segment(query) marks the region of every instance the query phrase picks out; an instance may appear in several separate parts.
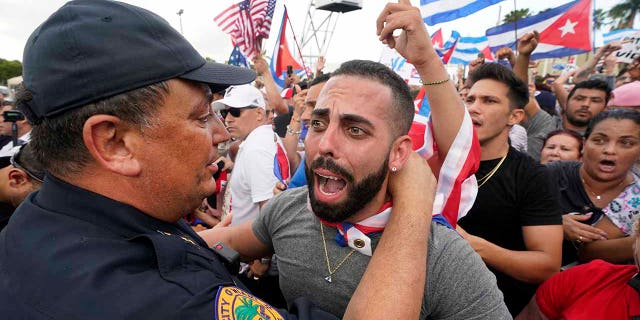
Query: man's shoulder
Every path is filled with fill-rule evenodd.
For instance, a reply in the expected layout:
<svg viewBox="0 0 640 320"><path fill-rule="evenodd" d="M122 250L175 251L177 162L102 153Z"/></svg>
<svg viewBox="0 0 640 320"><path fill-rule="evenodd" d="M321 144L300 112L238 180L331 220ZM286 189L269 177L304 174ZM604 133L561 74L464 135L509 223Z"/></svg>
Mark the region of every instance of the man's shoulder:
<svg viewBox="0 0 640 320"><path fill-rule="evenodd" d="M232 285L223 267L212 254L185 235L163 232L144 233L133 237L126 237L110 231L108 225L103 227L61 214L47 211L49 218L43 218L46 214L32 206L27 208L21 207L19 214L27 218L40 218L37 224L14 220L0 236L0 272L7 277L0 281L0 297L10 295L16 303L26 306L38 304L42 313L56 319L72 318L58 306L64 305L82 318L106 319L130 317L134 314L156 316L175 314L188 302L211 303L214 295L200 296L201 292L209 290L212 295L216 284ZM184 314L202 314L203 305ZM23 252L38 252L27 258ZM41 294L58 296L53 300ZM95 302L100 302L101 311L96 308ZM104 300L106 293L109 301ZM67 294L59 296L63 291Z"/></svg>
<svg viewBox="0 0 640 320"><path fill-rule="evenodd" d="M250 145L255 144L262 143L266 141L277 142L277 134L273 130L271 126L267 125L262 125L255 128L246 138L244 143Z"/></svg>
<svg viewBox="0 0 640 320"><path fill-rule="evenodd" d="M527 153L521 152L512 147L510 147L507 158L509 160L510 166L519 168L524 173L529 173L529 172L542 170L546 171L545 166L541 164L533 158Z"/></svg>
<svg viewBox="0 0 640 320"><path fill-rule="evenodd" d="M302 186L300 187L288 189L276 195L268 201L263 210L266 213L276 211L278 215L285 214L290 211L289 209L294 207L298 208L306 205L308 197L308 191L307 186Z"/></svg>

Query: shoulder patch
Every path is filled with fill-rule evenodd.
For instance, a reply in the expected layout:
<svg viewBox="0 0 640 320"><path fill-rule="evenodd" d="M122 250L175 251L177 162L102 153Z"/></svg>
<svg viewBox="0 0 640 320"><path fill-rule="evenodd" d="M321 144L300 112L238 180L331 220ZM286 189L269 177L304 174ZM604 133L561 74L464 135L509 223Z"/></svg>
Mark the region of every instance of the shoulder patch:
<svg viewBox="0 0 640 320"><path fill-rule="evenodd" d="M214 307L215 309L215 320L222 320L284 320L284 317L274 308L260 299L237 287L231 286L225 286L218 289Z"/></svg>

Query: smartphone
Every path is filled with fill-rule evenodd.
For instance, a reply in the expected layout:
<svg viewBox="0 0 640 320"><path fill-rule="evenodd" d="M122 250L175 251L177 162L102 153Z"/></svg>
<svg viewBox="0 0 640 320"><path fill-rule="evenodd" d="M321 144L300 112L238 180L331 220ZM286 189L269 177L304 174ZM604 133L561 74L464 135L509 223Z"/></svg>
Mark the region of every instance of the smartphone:
<svg viewBox="0 0 640 320"><path fill-rule="evenodd" d="M218 168L218 169L213 175L214 180L217 180L219 177L225 165L224 161L222 160L221 160L217 162L216 165Z"/></svg>
<svg viewBox="0 0 640 320"><path fill-rule="evenodd" d="M288 65L287 68L287 76L291 76L293 73L293 69L292 65Z"/></svg>

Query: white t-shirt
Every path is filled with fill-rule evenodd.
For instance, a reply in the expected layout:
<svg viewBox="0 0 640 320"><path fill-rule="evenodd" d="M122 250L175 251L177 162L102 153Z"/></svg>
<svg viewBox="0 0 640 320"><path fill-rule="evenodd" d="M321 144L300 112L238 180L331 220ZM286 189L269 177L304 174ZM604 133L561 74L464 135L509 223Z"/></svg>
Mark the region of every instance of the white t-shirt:
<svg viewBox="0 0 640 320"><path fill-rule="evenodd" d="M18 146L14 146L12 141L9 142L0 149L0 157L7 157L11 156L16 153L19 149L19 146L29 142L30 140L30 135L31 131L30 131L18 138Z"/></svg>
<svg viewBox="0 0 640 320"><path fill-rule="evenodd" d="M225 209L232 213L232 220L231 225L238 225L256 218L260 211L259 202L270 199L273 195L273 189L278 181L273 171L274 167L274 158L276 154L276 140L280 139L273 130L271 125L264 125L254 129L240 145L234 166L228 186L231 195L230 199L225 199Z"/></svg>

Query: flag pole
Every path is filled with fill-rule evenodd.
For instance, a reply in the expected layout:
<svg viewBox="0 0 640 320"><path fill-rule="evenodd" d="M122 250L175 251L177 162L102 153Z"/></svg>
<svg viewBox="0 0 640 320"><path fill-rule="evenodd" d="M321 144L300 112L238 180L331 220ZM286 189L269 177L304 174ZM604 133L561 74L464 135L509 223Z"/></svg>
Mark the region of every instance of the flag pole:
<svg viewBox="0 0 640 320"><path fill-rule="evenodd" d="M307 70L301 50L301 49L298 43L293 26L289 18L288 13L287 13L286 17L288 22L291 27L291 29L293 36L295 44L296 44L297 50L300 56L300 58L302 62L305 73L309 79L310 75ZM288 12L286 5L284 5L285 11L286 12Z"/></svg>
<svg viewBox="0 0 640 320"><path fill-rule="evenodd" d="M517 51L518 36L517 32L518 28L518 22L517 9L516 0L513 0L514 6L514 17L515 15L514 24L514 32L515 36L514 47L514 53L518 52Z"/></svg>
<svg viewBox="0 0 640 320"><path fill-rule="evenodd" d="M592 13L593 17L591 23L593 24L592 31L592 51L595 55L596 50L596 46L595 42L596 38L596 18L597 20L596 11L596 0L593 0L592 3L593 8L592 9Z"/></svg>

